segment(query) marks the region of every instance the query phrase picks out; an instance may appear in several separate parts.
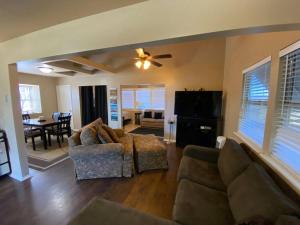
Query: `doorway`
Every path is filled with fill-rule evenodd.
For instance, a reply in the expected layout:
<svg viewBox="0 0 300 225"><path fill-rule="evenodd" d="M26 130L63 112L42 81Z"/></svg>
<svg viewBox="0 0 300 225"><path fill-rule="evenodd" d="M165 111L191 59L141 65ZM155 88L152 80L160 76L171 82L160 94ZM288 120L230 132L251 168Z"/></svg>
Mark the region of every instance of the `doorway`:
<svg viewBox="0 0 300 225"><path fill-rule="evenodd" d="M164 137L164 131L165 109L165 85L121 85L121 99L122 121L123 127L126 132L140 134L153 134L160 137Z"/></svg>

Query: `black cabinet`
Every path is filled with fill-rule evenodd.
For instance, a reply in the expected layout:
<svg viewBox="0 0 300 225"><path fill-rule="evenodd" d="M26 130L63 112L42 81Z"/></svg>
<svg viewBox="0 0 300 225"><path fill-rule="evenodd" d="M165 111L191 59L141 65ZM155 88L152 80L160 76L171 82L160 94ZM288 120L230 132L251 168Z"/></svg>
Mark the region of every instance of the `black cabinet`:
<svg viewBox="0 0 300 225"><path fill-rule="evenodd" d="M222 119L204 119L184 117L177 117L177 126L176 141L177 145L183 147L189 144L197 145L209 147L214 147L216 143L216 137L222 135Z"/></svg>

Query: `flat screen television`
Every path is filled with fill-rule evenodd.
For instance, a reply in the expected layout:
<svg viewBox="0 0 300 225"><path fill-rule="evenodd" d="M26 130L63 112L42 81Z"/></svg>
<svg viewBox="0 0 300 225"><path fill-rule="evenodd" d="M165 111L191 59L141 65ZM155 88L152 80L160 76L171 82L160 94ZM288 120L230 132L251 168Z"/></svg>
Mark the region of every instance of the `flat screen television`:
<svg viewBox="0 0 300 225"><path fill-rule="evenodd" d="M182 117L205 118L210 119L217 118L221 118L222 102L222 91L175 91L175 106L174 113L178 116Z"/></svg>

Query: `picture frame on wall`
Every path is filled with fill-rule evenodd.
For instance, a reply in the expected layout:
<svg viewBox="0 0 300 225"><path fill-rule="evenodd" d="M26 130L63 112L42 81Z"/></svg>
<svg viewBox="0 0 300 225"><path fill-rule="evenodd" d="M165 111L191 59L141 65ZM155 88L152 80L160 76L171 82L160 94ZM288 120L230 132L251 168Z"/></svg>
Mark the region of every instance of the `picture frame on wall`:
<svg viewBox="0 0 300 225"><path fill-rule="evenodd" d="M118 92L117 88L111 88L110 91L110 107L111 121L118 121Z"/></svg>

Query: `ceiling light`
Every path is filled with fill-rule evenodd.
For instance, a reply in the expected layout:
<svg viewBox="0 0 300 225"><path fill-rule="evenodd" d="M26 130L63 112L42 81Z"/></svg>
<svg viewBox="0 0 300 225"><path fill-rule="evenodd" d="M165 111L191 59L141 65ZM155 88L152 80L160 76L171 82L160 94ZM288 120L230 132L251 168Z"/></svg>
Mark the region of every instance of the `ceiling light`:
<svg viewBox="0 0 300 225"><path fill-rule="evenodd" d="M144 62L143 68L146 70L149 68L151 64L150 61L146 60Z"/></svg>
<svg viewBox="0 0 300 225"><path fill-rule="evenodd" d="M140 61L138 61L135 63L136 67L140 69L141 68L143 63L141 62L143 61L138 60Z"/></svg>
<svg viewBox="0 0 300 225"><path fill-rule="evenodd" d="M38 67L39 70L43 73L47 73L48 74L52 72L53 72L53 68L47 67Z"/></svg>

